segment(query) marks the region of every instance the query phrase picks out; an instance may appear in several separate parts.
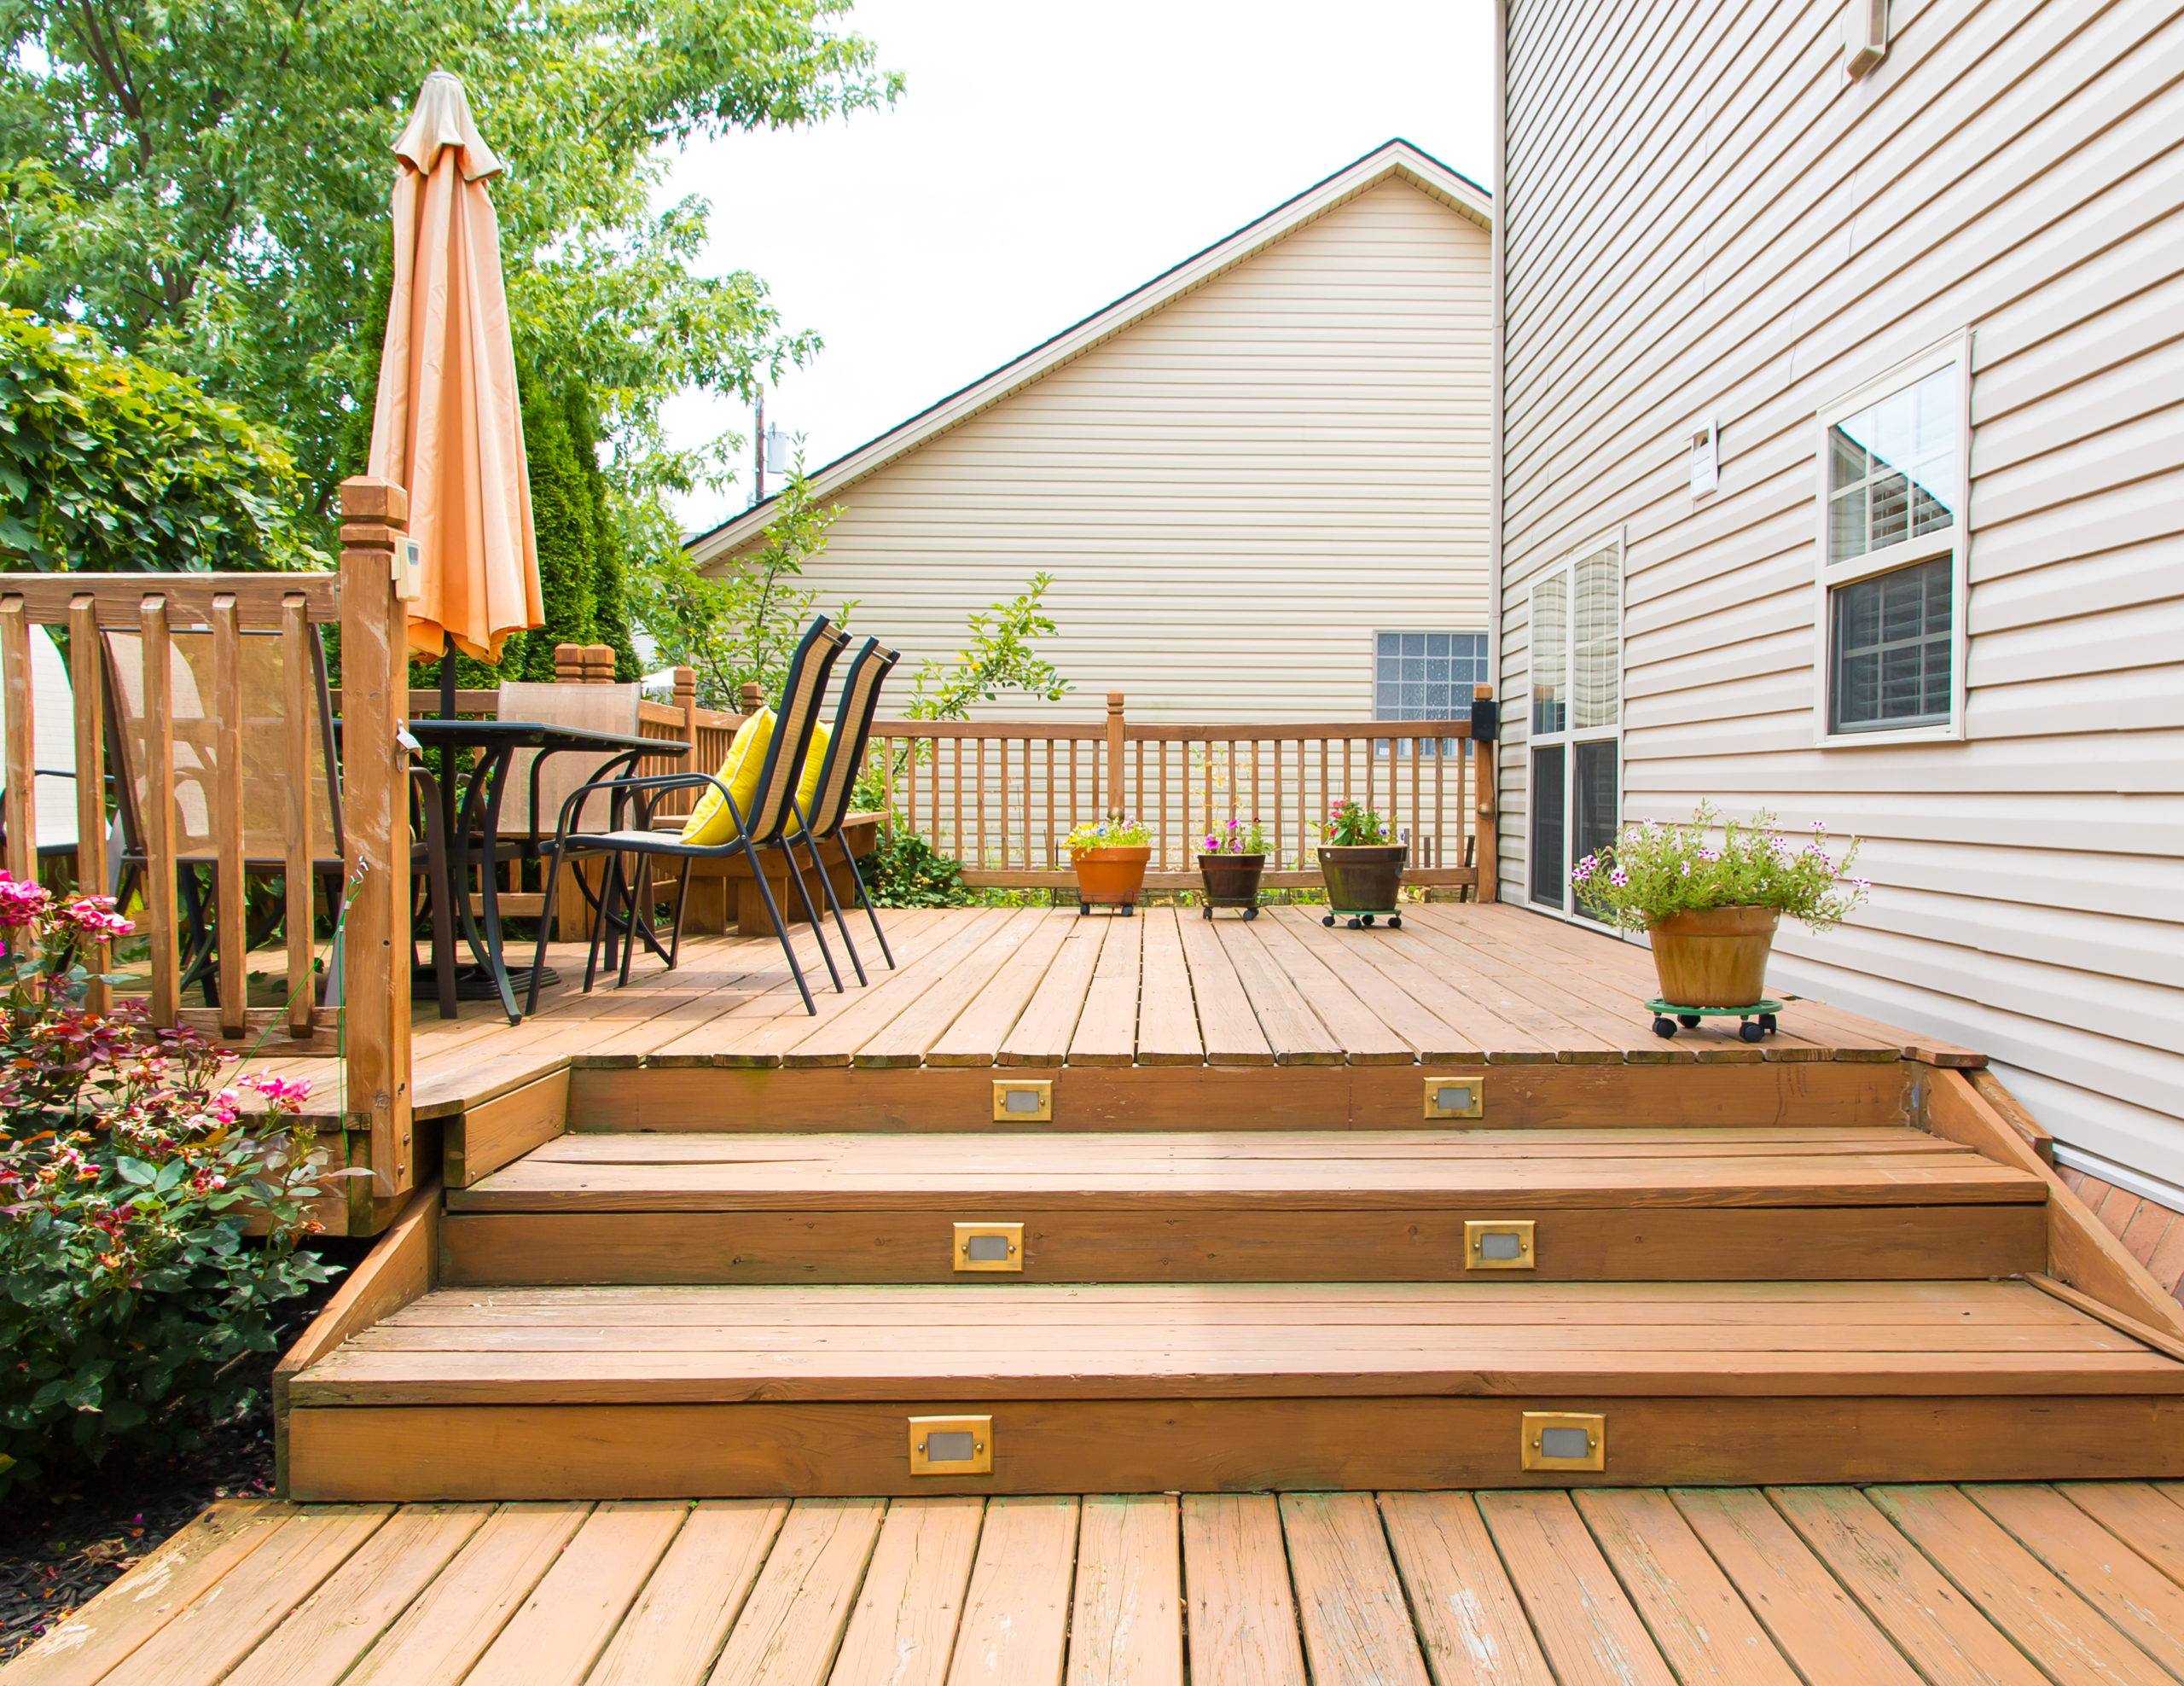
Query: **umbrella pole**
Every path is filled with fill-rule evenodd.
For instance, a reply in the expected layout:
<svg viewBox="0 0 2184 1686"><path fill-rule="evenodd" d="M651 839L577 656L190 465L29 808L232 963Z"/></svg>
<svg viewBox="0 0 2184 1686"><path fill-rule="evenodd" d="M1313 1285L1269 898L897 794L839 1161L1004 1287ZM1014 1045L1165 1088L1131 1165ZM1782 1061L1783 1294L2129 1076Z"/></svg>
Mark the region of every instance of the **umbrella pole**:
<svg viewBox="0 0 2184 1686"><path fill-rule="evenodd" d="M457 646L452 632L444 632L444 648L440 666L439 685L439 710L442 718L454 718L456 713Z"/></svg>

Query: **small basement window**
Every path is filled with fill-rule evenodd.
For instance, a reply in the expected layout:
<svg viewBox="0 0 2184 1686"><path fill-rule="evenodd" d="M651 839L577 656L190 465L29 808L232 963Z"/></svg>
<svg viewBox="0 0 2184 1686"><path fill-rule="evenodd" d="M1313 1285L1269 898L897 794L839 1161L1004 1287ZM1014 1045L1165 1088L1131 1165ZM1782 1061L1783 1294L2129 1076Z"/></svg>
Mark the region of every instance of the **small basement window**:
<svg viewBox="0 0 2184 1686"><path fill-rule="evenodd" d="M1468 719L1476 684L1488 683L1488 638L1484 632L1385 631L1374 633L1374 718L1379 721ZM1460 741L1448 739L1440 744L1443 753L1456 753ZM1397 753L1408 757L1409 743L1397 743ZM1384 756L1388 746L1381 745L1379 753Z"/></svg>
<svg viewBox="0 0 2184 1686"><path fill-rule="evenodd" d="M1820 502L1817 740L1833 745L1957 737L1962 734L1966 475L1968 440L1968 336L1937 350L1821 412L1818 443L1823 477Z"/></svg>

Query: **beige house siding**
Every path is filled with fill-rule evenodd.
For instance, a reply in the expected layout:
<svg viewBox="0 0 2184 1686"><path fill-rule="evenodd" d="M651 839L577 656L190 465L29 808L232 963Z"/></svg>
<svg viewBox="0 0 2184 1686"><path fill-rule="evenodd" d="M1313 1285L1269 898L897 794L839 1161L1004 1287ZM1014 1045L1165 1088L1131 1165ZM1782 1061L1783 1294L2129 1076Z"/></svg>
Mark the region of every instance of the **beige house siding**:
<svg viewBox="0 0 2184 1686"><path fill-rule="evenodd" d="M1013 717L1096 717L1110 689L1124 691L1132 718L1223 721L1372 718L1372 637L1376 630L1486 631L1490 237L1480 223L1400 174L1385 176L991 404L828 495L843 512L809 580L829 602L854 598L853 629L883 635L906 652L897 701L921 660L959 649L970 612L1021 591L1035 572L1055 576L1046 601L1060 631L1048 648L1077 693L1062 703L987 708ZM699 541L701 561L734 553Z"/></svg>
<svg viewBox="0 0 2184 1686"><path fill-rule="evenodd" d="M1895 0L1888 57L1859 83L1842 74L1837 2L1707 7L1508 0L1503 222L1507 245L1501 681L1507 704L1502 846L1505 896L1523 900L1528 855L1526 587L1551 561L1618 529L1625 535L1623 813L1680 817L1701 798L1863 835L1874 898L1850 928L1821 939L1786 929L1775 980L1992 1051L2024 1097L2068 1144L2184 1183L2184 10L2169 0ZM1972 342L1965 741L1821 749L1815 745L1816 411L1900 362L1967 329ZM1695 501L1687 485L1686 441L1709 416L1721 426L1721 490Z"/></svg>

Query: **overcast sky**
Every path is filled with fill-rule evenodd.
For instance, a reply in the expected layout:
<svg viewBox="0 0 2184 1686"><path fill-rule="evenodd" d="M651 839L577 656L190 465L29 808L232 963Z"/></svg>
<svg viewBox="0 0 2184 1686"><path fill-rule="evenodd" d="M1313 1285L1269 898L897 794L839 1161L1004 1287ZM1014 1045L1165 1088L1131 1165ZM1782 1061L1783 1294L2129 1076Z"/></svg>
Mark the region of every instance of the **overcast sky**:
<svg viewBox="0 0 2184 1686"><path fill-rule="evenodd" d="M713 204L711 268L750 270L768 282L787 328L816 329L827 348L769 397L768 419L803 435L815 468L1011 358L1385 142L1398 135L1490 186L1491 15L1486 0L1117 0L1098 6L1025 0L858 0L853 27L878 44L882 65L906 73L909 90L896 108L817 129L737 137L692 149L676 160L670 194L699 194ZM750 423L747 411L690 398L670 413L677 436L688 442ZM681 513L694 529L712 526L749 503L749 474L726 494L690 498Z"/></svg>

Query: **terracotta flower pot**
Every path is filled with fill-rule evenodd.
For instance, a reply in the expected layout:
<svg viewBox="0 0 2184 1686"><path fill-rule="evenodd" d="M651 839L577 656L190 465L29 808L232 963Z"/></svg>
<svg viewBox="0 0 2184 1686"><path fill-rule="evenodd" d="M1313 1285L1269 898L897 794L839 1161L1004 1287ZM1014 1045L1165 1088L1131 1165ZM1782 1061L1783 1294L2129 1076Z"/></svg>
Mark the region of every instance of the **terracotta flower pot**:
<svg viewBox="0 0 2184 1686"><path fill-rule="evenodd" d="M1321 846L1316 853L1333 908L1349 913L1394 912L1398 906L1397 890L1408 855L1408 844L1382 845Z"/></svg>
<svg viewBox="0 0 2184 1686"><path fill-rule="evenodd" d="M1072 861L1077 877L1080 906L1110 905L1133 908L1141 894L1144 878L1152 852L1150 846L1105 847L1072 852Z"/></svg>
<svg viewBox="0 0 2184 1686"><path fill-rule="evenodd" d="M1248 919L1256 916L1259 887L1266 861L1264 854L1199 853L1198 859L1205 886L1205 914L1210 919L1216 907L1241 908Z"/></svg>
<svg viewBox="0 0 2184 1686"><path fill-rule="evenodd" d="M1648 928L1662 998L1676 1005L1693 1007L1741 1007L1760 1001L1765 995L1765 971L1780 915L1776 909L1757 906L1728 906L1678 913Z"/></svg>

